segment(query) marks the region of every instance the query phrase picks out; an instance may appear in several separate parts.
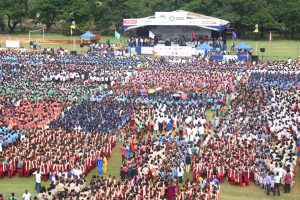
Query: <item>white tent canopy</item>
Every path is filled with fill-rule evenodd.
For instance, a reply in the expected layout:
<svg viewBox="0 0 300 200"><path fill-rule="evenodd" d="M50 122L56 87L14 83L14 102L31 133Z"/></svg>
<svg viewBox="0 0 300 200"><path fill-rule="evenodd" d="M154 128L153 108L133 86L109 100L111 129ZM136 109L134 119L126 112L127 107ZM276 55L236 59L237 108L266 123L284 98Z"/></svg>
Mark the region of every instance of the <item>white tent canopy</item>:
<svg viewBox="0 0 300 200"><path fill-rule="evenodd" d="M182 10L175 10L177 11L167 12L156 12L154 16L144 17L146 18L124 19L123 22L123 27L125 31L128 30L135 29L140 27L149 26L193 26L202 28L206 29L219 31L224 29L230 22L226 20L195 13Z"/></svg>

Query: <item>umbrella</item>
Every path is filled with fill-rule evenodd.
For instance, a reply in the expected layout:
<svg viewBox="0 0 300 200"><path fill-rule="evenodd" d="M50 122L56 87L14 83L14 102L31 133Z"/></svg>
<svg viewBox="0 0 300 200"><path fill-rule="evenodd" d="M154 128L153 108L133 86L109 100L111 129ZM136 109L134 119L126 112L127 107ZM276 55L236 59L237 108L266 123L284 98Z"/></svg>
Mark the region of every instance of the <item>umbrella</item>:
<svg viewBox="0 0 300 200"><path fill-rule="evenodd" d="M148 93L151 94L155 93L157 91L154 89L148 89Z"/></svg>
<svg viewBox="0 0 300 200"><path fill-rule="evenodd" d="M176 97L180 97L182 95L178 94L174 94L171 96Z"/></svg>
<svg viewBox="0 0 300 200"><path fill-rule="evenodd" d="M158 87L154 90L158 91L162 90L162 87Z"/></svg>
<svg viewBox="0 0 300 200"><path fill-rule="evenodd" d="M186 100L188 99L188 94L184 93L182 94L181 95L181 99Z"/></svg>

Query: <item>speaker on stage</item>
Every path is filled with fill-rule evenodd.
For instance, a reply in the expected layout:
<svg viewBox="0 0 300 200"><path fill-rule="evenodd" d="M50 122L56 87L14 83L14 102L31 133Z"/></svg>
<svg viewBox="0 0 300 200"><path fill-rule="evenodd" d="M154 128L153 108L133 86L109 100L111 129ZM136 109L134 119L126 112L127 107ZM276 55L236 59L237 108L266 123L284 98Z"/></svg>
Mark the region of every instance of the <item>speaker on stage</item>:
<svg viewBox="0 0 300 200"><path fill-rule="evenodd" d="M70 51L70 55L75 55L76 56L77 55L77 51Z"/></svg>
<svg viewBox="0 0 300 200"><path fill-rule="evenodd" d="M258 60L258 56L256 55L252 55L251 57L251 61L254 62L256 62L257 64Z"/></svg>
<svg viewBox="0 0 300 200"><path fill-rule="evenodd" d="M265 48L260 48L260 50L263 54L265 52Z"/></svg>
<svg viewBox="0 0 300 200"><path fill-rule="evenodd" d="M165 41L165 46L170 46L171 45L170 41Z"/></svg>

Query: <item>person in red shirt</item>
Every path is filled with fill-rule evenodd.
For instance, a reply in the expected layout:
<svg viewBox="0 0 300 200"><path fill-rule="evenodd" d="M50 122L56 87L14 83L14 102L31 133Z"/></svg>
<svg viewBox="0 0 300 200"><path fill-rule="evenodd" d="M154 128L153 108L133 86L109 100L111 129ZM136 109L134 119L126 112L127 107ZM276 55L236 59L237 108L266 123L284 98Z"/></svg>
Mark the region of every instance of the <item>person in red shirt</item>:
<svg viewBox="0 0 300 200"><path fill-rule="evenodd" d="M288 167L287 172L284 177L284 181L285 185L284 190L285 188L284 192L286 193L289 193L291 190L292 174L291 176L290 170Z"/></svg>

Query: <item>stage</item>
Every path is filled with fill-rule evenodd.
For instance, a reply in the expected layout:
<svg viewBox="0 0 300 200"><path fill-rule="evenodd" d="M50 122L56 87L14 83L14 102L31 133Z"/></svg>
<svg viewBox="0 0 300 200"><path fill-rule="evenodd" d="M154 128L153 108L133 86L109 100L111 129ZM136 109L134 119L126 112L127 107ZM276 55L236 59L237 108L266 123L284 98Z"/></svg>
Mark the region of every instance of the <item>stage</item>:
<svg viewBox="0 0 300 200"><path fill-rule="evenodd" d="M217 51L223 51L227 49L226 42L226 30L230 23L229 21L196 13L189 12L182 10L178 10L170 12L155 12L155 15L143 18L129 19L123 19L123 28L125 32L130 31L131 37L129 36L128 47L132 53L147 55L170 56L192 56L207 53L207 49L199 49L198 47L204 43L210 46Z"/></svg>

